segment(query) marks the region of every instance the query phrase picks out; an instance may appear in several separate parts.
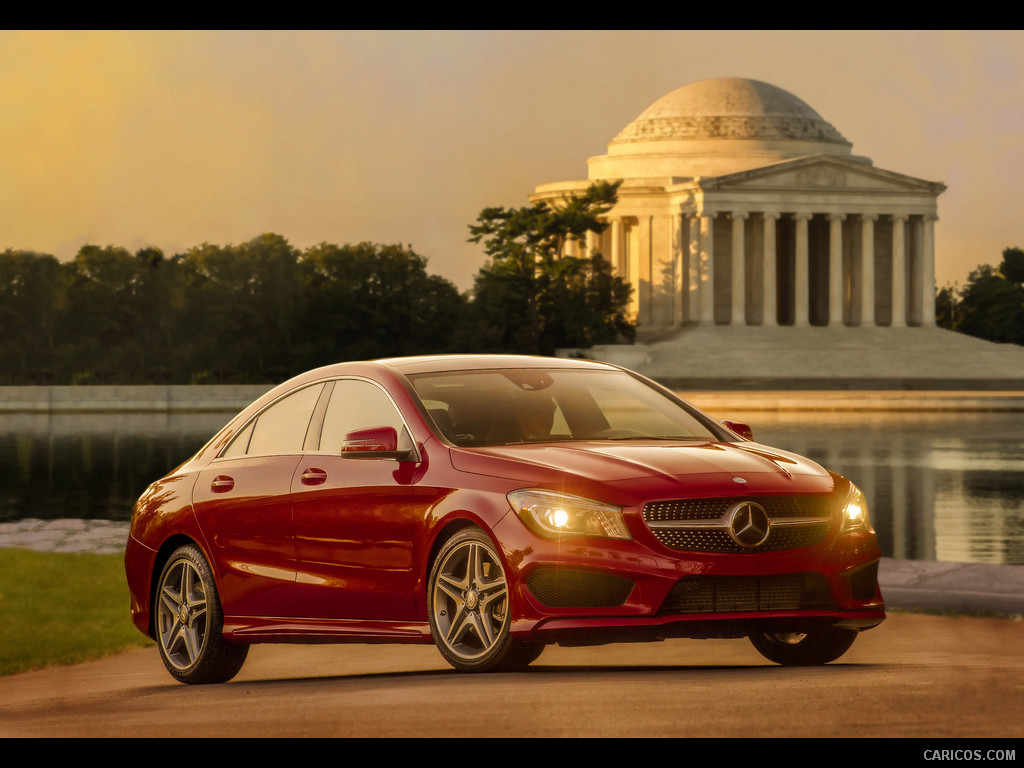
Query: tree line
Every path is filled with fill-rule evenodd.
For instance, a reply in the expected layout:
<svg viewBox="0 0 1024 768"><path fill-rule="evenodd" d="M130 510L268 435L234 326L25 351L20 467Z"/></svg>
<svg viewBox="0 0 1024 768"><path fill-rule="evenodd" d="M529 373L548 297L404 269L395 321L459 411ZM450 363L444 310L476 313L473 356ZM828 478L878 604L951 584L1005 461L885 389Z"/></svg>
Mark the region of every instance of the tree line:
<svg viewBox="0 0 1024 768"><path fill-rule="evenodd" d="M0 384L105 384L272 383L307 369L339 361L405 355L456 352L503 352L554 354L556 347L583 347L633 338L633 327L625 315L630 289L599 254L573 258L564 254L564 242L604 228L598 217L614 203L617 185L598 184L580 198L555 207L543 204L516 209L487 208L471 228L471 240L484 240L488 259L476 276L473 290L463 295L450 280L428 273L427 259L404 245L320 243L301 252L279 234L267 233L239 245L202 244L169 257L154 247L131 252L118 246L84 245L73 259L63 263L52 255L9 249L0 253Z"/></svg>
<svg viewBox="0 0 1024 768"><path fill-rule="evenodd" d="M1018 247L1003 249L1001 262L997 266L983 265L971 272L964 286L948 285L939 290L936 299L936 323L941 327L991 341L1024 345L1024 250Z"/></svg>

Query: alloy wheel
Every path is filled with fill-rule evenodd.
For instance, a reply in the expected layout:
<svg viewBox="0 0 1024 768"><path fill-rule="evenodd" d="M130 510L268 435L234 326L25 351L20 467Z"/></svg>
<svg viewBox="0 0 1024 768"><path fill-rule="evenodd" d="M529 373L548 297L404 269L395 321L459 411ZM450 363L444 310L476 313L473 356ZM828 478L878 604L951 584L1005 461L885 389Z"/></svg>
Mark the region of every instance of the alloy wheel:
<svg viewBox="0 0 1024 768"><path fill-rule="evenodd" d="M507 640L509 622L509 600L507 583L500 559L490 545L476 538L467 538L443 550L432 584L432 619L437 631L437 638L457 661L474 662L483 659Z"/></svg>
<svg viewBox="0 0 1024 768"><path fill-rule="evenodd" d="M158 637L165 657L169 664L180 670L185 670L194 665L202 656L207 641L208 621L207 587L200 572L190 560L182 557L172 564L165 572L159 588L157 625Z"/></svg>

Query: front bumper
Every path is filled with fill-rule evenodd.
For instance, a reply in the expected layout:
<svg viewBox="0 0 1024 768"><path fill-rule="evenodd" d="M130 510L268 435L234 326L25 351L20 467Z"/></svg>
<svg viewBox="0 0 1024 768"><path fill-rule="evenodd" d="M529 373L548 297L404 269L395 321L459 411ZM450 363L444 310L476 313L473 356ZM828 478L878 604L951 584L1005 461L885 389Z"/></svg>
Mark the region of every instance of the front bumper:
<svg viewBox="0 0 1024 768"><path fill-rule="evenodd" d="M516 607L512 631L517 637L566 644L587 644L682 637L740 637L756 632L806 632L832 625L858 630L875 627L885 619L884 603L877 582L877 569L881 554L873 532L847 533L816 546L781 551L738 554L674 551L647 537L626 541L587 539L544 540L525 530L513 514L504 518L495 532L506 547L506 557L510 564L509 584Z"/></svg>

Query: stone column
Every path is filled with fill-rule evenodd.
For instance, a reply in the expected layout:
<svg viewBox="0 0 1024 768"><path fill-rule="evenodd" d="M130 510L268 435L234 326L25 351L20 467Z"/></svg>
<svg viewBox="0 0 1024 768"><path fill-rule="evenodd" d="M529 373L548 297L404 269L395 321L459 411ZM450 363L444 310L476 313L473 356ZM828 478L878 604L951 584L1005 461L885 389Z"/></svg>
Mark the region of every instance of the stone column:
<svg viewBox="0 0 1024 768"><path fill-rule="evenodd" d="M861 217L862 227L861 260L861 326L874 326L876 301L875 286L875 274L874 225L878 215L864 213Z"/></svg>
<svg viewBox="0 0 1024 768"><path fill-rule="evenodd" d="M628 282L630 278L626 272L626 265L623 260L622 235L622 223L621 219L616 218L611 220L610 229L610 257L611 263L619 277Z"/></svg>
<svg viewBox="0 0 1024 768"><path fill-rule="evenodd" d="M744 212L732 212L732 234L731 255L732 259L731 294L731 325L746 325L746 292L745 269L745 224L748 214Z"/></svg>
<svg viewBox="0 0 1024 768"><path fill-rule="evenodd" d="M763 216L763 301L762 326L777 326L777 264L776 241L776 222L779 217L779 213L765 212Z"/></svg>
<svg viewBox="0 0 1024 768"><path fill-rule="evenodd" d="M637 324L647 326L651 325L654 319L654 308L653 304L654 290L652 270L653 253L652 249L653 239L654 215L645 215L637 217L636 236L636 249L630 255L630 269L632 276L632 285L636 294L637 314Z"/></svg>
<svg viewBox="0 0 1024 768"><path fill-rule="evenodd" d="M688 306L688 319L692 322L700 322L700 312L702 297L700 250L701 217L694 215L689 217L689 238L688 245L689 249L688 270L687 278L689 299Z"/></svg>
<svg viewBox="0 0 1024 768"><path fill-rule="evenodd" d="M828 324L832 326L843 326L842 253L842 224L846 217L842 214L832 214L829 216L830 228L829 264L829 301Z"/></svg>
<svg viewBox="0 0 1024 768"><path fill-rule="evenodd" d="M809 327L809 262L808 223L813 214L797 213L795 217L796 228L795 245L794 327Z"/></svg>
<svg viewBox="0 0 1024 768"><path fill-rule="evenodd" d="M686 302L687 298L686 283L686 253L688 245L688 238L684 236L684 231L688 232L685 215L678 213L673 213L671 219L672 278L672 327L677 327L685 323Z"/></svg>
<svg viewBox="0 0 1024 768"><path fill-rule="evenodd" d="M700 252L699 256L700 274L700 323L706 325L714 325L714 213L701 212L700 217Z"/></svg>
<svg viewBox="0 0 1024 768"><path fill-rule="evenodd" d="M892 290L892 327L906 327L906 317L907 313L906 304L906 248L905 225L908 216L902 215L893 215L892 267L893 271Z"/></svg>
<svg viewBox="0 0 1024 768"><path fill-rule="evenodd" d="M921 290L922 312L921 322L923 327L931 327L935 325L934 237L934 223L937 218L928 214L923 217L922 250L922 283Z"/></svg>

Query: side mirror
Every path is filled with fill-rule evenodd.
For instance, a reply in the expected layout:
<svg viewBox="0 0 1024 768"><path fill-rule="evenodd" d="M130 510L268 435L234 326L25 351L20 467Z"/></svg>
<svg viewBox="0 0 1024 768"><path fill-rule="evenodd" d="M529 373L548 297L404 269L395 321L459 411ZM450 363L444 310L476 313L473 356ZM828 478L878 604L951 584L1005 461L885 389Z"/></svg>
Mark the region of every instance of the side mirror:
<svg viewBox="0 0 1024 768"><path fill-rule="evenodd" d="M753 440L753 435L751 427L746 424L729 420L722 420L721 423L735 433L748 440Z"/></svg>
<svg viewBox="0 0 1024 768"><path fill-rule="evenodd" d="M371 427L350 432L346 434L341 447L341 454L342 458L365 459L370 459L374 458L403 460L408 458L412 451L398 451L398 438L396 430L392 427Z"/></svg>

